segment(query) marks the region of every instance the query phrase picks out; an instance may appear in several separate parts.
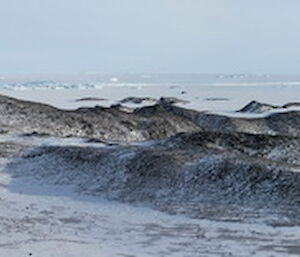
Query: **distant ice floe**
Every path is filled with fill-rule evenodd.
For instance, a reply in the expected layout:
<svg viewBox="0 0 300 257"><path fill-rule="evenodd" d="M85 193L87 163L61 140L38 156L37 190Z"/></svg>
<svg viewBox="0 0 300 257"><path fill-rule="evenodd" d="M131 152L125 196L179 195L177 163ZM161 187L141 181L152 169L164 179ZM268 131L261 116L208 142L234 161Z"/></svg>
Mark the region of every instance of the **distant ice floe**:
<svg viewBox="0 0 300 257"><path fill-rule="evenodd" d="M239 73L235 74L220 74L216 75L216 78L221 79L241 79L258 78L268 78L272 77L268 74L252 74L242 73Z"/></svg>
<svg viewBox="0 0 300 257"><path fill-rule="evenodd" d="M243 86L300 86L300 81L277 81L271 82L273 81L265 82L249 82L245 81L247 82L223 82L213 83L210 85L215 86L238 86L236 87Z"/></svg>
<svg viewBox="0 0 300 257"><path fill-rule="evenodd" d="M115 77L114 77L110 79L111 82L115 82L115 83L119 82L119 79Z"/></svg>
<svg viewBox="0 0 300 257"><path fill-rule="evenodd" d="M116 78L112 78L107 82L78 82L74 83L70 82L54 81L38 81L16 82L6 82L0 83L0 89L10 90L14 91L15 90L27 90L46 89L50 90L73 89L101 89L104 87L129 87L133 88L140 89L147 86L154 86L157 84L151 83L127 83L129 82L122 83Z"/></svg>
<svg viewBox="0 0 300 257"><path fill-rule="evenodd" d="M29 81L27 82L7 82L0 85L0 89L14 90L43 89L71 89L90 88L94 88L98 85L94 84L84 83L70 83L66 82L50 81Z"/></svg>
<svg viewBox="0 0 300 257"><path fill-rule="evenodd" d="M45 80L39 81L13 82L7 82L4 78L0 77L0 89L11 90L25 90L46 89L50 90L71 89L101 89L104 87L128 87L132 88L141 89L145 87L158 86L165 86L172 89L177 89L181 86L177 83L165 83L143 82L122 82L117 78L112 78L107 81L95 82L74 82L52 81ZM213 82L205 84L198 83L198 86L226 87L269 87L273 86L278 87L287 87L300 86L300 81L292 81L256 82L244 81L246 82L225 82Z"/></svg>

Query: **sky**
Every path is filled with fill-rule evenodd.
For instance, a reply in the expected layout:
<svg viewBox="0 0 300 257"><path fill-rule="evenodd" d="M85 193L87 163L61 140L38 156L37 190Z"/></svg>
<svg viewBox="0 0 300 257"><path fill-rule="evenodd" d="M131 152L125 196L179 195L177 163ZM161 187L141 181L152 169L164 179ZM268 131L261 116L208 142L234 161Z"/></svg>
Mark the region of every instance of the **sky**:
<svg viewBox="0 0 300 257"><path fill-rule="evenodd" d="M129 73L151 72L168 73L172 72L195 73L287 73L300 74L300 15L300 0L253 0L249 1L233 0L0 0L0 73L51 73L78 72Z"/></svg>

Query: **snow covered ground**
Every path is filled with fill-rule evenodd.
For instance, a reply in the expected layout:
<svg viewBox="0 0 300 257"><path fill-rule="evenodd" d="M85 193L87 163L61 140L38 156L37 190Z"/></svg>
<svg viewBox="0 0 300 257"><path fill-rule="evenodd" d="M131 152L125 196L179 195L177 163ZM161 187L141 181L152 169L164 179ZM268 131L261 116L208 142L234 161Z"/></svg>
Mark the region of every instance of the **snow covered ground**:
<svg viewBox="0 0 300 257"><path fill-rule="evenodd" d="M8 174L0 173L0 232L0 256L18 257L22 256L65 257L77 257L87 256L91 257L128 256L179 256L270 256L299 256L300 250L300 227L273 227L262 224L247 224L190 219L182 216L172 216L149 209L127 205L94 197L79 195L73 191L71 187L55 186L29 178L13 178ZM14 180L13 187L10 180Z"/></svg>
<svg viewBox="0 0 300 257"><path fill-rule="evenodd" d="M52 185L46 178L39 180L29 176L17 176L6 169L9 159L2 157L0 161L0 256L18 257L22 256L65 257L78 257L87 256L91 257L130 256L142 257L151 256L241 256L300 256L300 230L298 226L290 227L265 225L262 221L250 223L203 219L192 219L181 215L173 216L150 209L106 200L102 198L83 195L75 191L72 186ZM49 145L55 144L55 138L36 138L31 142L26 138L1 136L1 143L12 142L28 146ZM76 139L57 139L58 145L84 145L83 141Z"/></svg>
<svg viewBox="0 0 300 257"><path fill-rule="evenodd" d="M78 108L82 106L87 106L91 107L96 105L105 106L109 106L117 103L121 100L127 97L151 97L157 99L161 97L175 97L187 101L187 103L178 104L184 107L203 111L232 112L240 109L252 100L263 102L275 105L282 105L291 102L299 102L300 88L299 84L278 84L272 85L268 84L264 84L260 86L252 85L234 84L196 85L191 85L165 86L156 85L136 86L138 85L126 86L104 86L99 88L67 89L28 89L20 90L0 89L0 94L27 100L46 103L64 109L71 109ZM104 99L97 101L75 101L81 98L89 98L87 97L100 98ZM125 104L131 107L140 107L140 104ZM153 104L152 102L147 104Z"/></svg>

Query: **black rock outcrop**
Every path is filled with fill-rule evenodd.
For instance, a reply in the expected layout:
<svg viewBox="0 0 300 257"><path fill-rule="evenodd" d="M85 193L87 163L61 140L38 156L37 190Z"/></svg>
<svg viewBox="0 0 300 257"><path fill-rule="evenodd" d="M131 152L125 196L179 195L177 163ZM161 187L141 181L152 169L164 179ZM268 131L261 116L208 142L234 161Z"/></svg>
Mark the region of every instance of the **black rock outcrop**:
<svg viewBox="0 0 300 257"><path fill-rule="evenodd" d="M262 113L273 110L281 107L272 105L264 103L263 103L256 101L251 101L250 103L245 106L240 110L237 112L252 113Z"/></svg>

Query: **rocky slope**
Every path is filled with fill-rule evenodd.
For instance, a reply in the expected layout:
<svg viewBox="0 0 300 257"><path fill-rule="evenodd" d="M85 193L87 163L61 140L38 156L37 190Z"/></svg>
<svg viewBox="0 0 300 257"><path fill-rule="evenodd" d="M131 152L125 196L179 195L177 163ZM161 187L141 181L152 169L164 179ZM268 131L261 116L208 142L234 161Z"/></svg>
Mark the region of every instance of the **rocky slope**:
<svg viewBox="0 0 300 257"><path fill-rule="evenodd" d="M122 146L118 145L93 147L59 146L43 146L35 148L27 148L19 157L13 158L6 167L5 171L16 176L31 176L54 184L73 185L77 191L121 201L139 203L170 213L183 213L192 217L206 217L215 218L235 216L252 219L256 219L258 209L265 213L268 209L280 217L285 216L284 223L300 223L300 218L297 212L300 202L300 138L263 135L259 136L242 133L227 134L210 132L198 132L189 134L183 133L165 140L142 144ZM271 217L263 216L267 220Z"/></svg>
<svg viewBox="0 0 300 257"><path fill-rule="evenodd" d="M286 217L285 222L300 223L300 218L297 213L300 203L300 139L299 134L300 112L294 111L283 113L275 113L262 118L239 118L199 112L163 103L134 110L130 113L113 108L83 108L72 111L59 110L47 105L22 101L1 96L0 109L0 121L2 130L12 133L30 133L54 135L62 137L71 135L92 138L96 141L117 142L121 144L92 146L30 146L2 145L3 153L22 152L19 156L12 157L4 170L16 176L33 176L52 183L74 185L78 191L96 195L104 195L109 198L122 201L140 203L171 213L184 213L193 217L208 216L212 217L225 216L246 215L250 212L253 219L257 213L257 208L261 208ZM130 144L128 142L154 140L155 141Z"/></svg>
<svg viewBox="0 0 300 257"><path fill-rule="evenodd" d="M64 137L69 136L92 137L107 141L127 142L148 140L153 139L159 139L173 135L179 132L190 132L198 130L197 126L193 122L186 118L167 112L157 115L149 116L140 115L135 113L128 113L116 108L104 108L98 106L94 108L82 108L72 111L62 110L43 104L19 100L3 96L0 96L0 127L2 133L8 132L13 133L32 133L45 134Z"/></svg>
<svg viewBox="0 0 300 257"><path fill-rule="evenodd" d="M0 96L0 127L2 133L29 133L45 134L64 137L69 136L76 136L94 138L108 142L132 142L161 139L169 137L181 132L209 131L230 133L233 132L242 132L256 134L300 136L300 111L288 111L284 113L274 113L261 117L231 117L226 115L222 115L191 110L176 106L169 102L161 101L156 105L134 109L129 112L120 106L108 108L97 106L93 108L81 108L72 111L62 110L43 104L19 100L3 96Z"/></svg>

